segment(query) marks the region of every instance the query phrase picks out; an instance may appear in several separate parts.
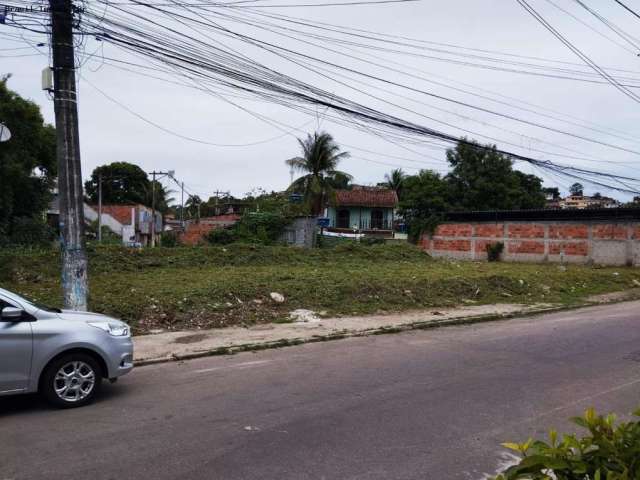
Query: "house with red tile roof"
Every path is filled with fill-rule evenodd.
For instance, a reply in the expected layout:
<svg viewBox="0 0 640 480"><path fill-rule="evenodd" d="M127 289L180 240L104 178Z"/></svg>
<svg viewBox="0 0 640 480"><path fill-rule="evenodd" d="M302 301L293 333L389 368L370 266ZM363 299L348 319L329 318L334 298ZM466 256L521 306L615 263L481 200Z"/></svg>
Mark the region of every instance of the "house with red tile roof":
<svg viewBox="0 0 640 480"><path fill-rule="evenodd" d="M385 235L392 234L395 211L398 205L398 198L395 191L382 187L373 187L354 185L351 189L337 190L328 203L325 216L329 218L329 230L339 232L355 232Z"/></svg>
<svg viewBox="0 0 640 480"><path fill-rule="evenodd" d="M102 205L102 209L101 222L103 226L109 228L112 232L121 237L124 244L138 244L145 246L150 244L152 229L151 218L152 220L152 209L140 204L132 204L130 205ZM90 222L97 222L99 209L97 205L91 205L85 204L84 209L84 215L86 220ZM156 242L158 242L160 236L164 229L162 213L155 211L155 228Z"/></svg>

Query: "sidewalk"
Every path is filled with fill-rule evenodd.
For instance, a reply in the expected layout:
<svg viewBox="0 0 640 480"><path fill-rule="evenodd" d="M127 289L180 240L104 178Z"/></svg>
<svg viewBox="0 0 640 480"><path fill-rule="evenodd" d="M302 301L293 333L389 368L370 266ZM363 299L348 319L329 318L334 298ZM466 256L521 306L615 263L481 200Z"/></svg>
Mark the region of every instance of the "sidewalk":
<svg viewBox="0 0 640 480"><path fill-rule="evenodd" d="M499 304L495 305L482 305L408 312L394 314L335 318L326 318L297 323L257 325L249 328L233 327L194 331L168 332L134 337L136 365L141 365L193 358L210 355L225 354L319 341L415 329L428 328L446 325L503 318L553 310L563 307L546 304L529 305L515 304Z"/></svg>

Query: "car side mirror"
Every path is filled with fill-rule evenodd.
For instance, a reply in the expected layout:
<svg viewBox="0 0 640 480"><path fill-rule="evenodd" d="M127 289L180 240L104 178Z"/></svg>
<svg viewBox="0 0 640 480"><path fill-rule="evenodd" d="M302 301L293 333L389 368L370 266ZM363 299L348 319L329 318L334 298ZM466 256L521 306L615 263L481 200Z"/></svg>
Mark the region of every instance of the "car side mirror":
<svg viewBox="0 0 640 480"><path fill-rule="evenodd" d="M19 308L9 307L4 307L1 312L0 319L3 321L19 321L25 315L25 311Z"/></svg>

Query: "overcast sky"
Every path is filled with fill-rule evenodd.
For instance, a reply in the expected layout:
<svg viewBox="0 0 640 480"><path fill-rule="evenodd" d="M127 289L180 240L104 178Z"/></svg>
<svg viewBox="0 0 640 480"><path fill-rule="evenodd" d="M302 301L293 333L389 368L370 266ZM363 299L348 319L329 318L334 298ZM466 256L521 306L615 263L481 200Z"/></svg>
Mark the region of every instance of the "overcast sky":
<svg viewBox="0 0 640 480"><path fill-rule="evenodd" d="M257 186L272 191L286 188L291 177L283 161L299 153L295 138L212 95L118 69L101 61L101 55L124 59L128 57L113 46L88 42L85 52L97 53L82 66L79 84L80 125L83 173L86 179L96 166L116 161L133 162L147 171L172 169L191 191L207 199L215 189L242 195ZM300 51L398 82L630 149L640 150L639 142L628 141L491 102L450 89L446 85L467 89L472 87L513 97L574 117L573 122L589 121L598 125L597 129L614 129L631 138L640 138L639 105L611 86L483 69L420 57L379 52L376 62L412 73L414 77L373 66L310 46L294 45ZM413 3L309 8L270 9L270 13L279 13L376 32L559 61L580 63L579 59L530 16L515 0L425 0ZM325 89L411 121L456 135L464 135L533 157L599 170L638 176L638 158L635 154L599 145L444 102L404 89L386 86L387 93L358 84L364 95L353 90L354 83L341 79L344 84L321 78L260 51L248 50L243 52L277 69ZM258 100L234 99L240 106L289 126L311 132L318 127L331 133L353 156L342 163L341 169L353 175L356 183L373 184L383 180L384 174L397 165L410 174L423 167L447 172L443 148L424 145L398 145L357 130L334 124L319 111L312 117ZM628 70L634 73L609 72L640 79L640 57L601 36L558 9L548 0L529 0L548 21L601 66ZM0 35L0 74L12 73L9 87L40 105L46 120L53 123L53 104L40 89L40 71L49 64L46 55L22 56L34 50L8 50L25 46ZM640 21L611 0L583 0L628 33L640 37ZM552 1L610 38L616 35L572 0ZM218 144L262 143L253 146L219 147L192 142L171 135L133 115L131 111L179 135ZM545 184L565 190L572 180L545 177ZM589 161L549 156L533 149L593 158ZM587 185L586 193L600 192L622 198L627 196ZM585 67L538 61L542 64L589 71ZM92 84L126 107L128 111L93 88ZM517 168L540 175L539 171L518 163ZM0 33L17 31L0 24ZM272 35L270 41L284 43L283 39ZM640 8L637 1L627 0L630 6ZM445 83L442 87L427 80ZM441 54L443 58L461 59ZM533 62L512 57L515 61Z"/></svg>

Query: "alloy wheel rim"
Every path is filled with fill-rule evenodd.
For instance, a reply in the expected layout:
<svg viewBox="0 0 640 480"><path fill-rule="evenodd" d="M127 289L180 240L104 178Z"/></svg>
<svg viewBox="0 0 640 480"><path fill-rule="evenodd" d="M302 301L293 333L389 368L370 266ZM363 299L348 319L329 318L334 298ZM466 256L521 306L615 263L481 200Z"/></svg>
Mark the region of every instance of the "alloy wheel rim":
<svg viewBox="0 0 640 480"><path fill-rule="evenodd" d="M81 401L91 394L95 386L95 373L92 367L86 363L81 361L72 361L62 366L55 375L54 382L54 390L57 396L63 401L71 403Z"/></svg>

